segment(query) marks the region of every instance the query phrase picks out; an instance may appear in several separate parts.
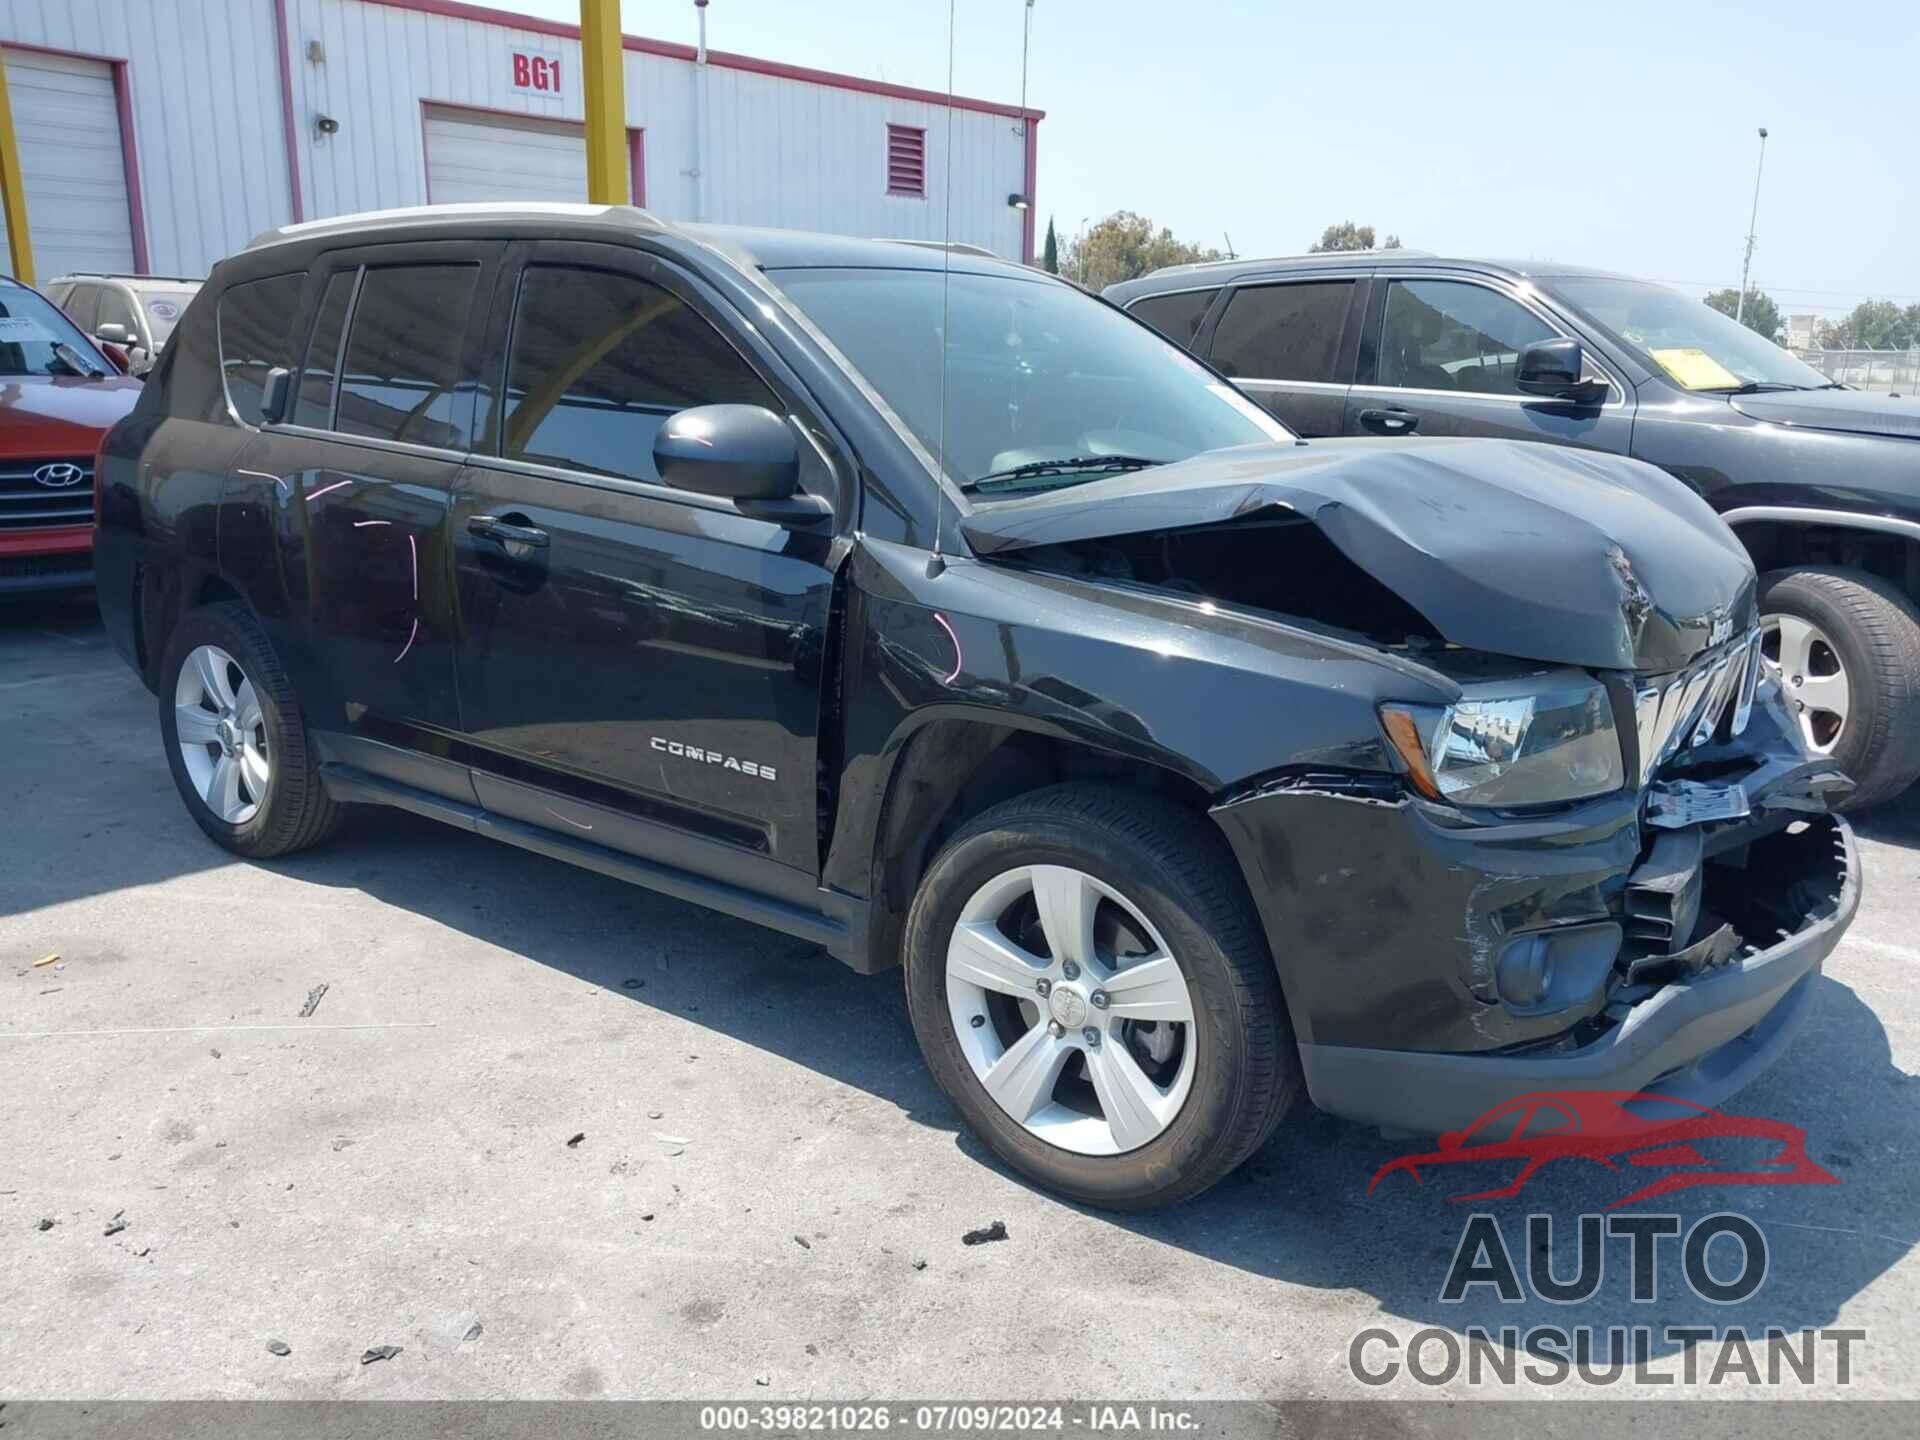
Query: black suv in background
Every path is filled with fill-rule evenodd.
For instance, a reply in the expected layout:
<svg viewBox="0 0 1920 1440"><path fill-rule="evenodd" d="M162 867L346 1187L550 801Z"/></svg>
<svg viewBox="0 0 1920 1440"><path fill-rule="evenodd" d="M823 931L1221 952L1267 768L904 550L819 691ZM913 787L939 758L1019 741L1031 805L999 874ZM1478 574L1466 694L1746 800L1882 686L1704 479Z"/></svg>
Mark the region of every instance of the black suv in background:
<svg viewBox="0 0 1920 1440"><path fill-rule="evenodd" d="M1716 1100L1782 1053L1860 896L1851 833L1823 804L1846 780L1803 752L1758 659L1752 564L1699 498L1637 461L1493 441L1301 442L1212 371L1115 309L1023 266L904 244L666 224L630 208L478 206L346 218L275 231L217 267L104 453L98 594L111 638L157 693L161 746L191 818L240 856L275 857L325 838L351 802L393 805L808 938L866 973L904 963L911 1019L931 1070L970 1124L1012 1167L1084 1200L1121 1207L1169 1203L1218 1181L1271 1133L1301 1089L1339 1115L1412 1129L1456 1130L1501 1099L1575 1085Z"/></svg>
<svg viewBox="0 0 1920 1440"><path fill-rule="evenodd" d="M1446 259L1408 250L1178 266L1109 288L1105 296L1209 361L1303 436L1488 436L1577 446L1641 458L1688 482L1733 526L1761 573L1762 643L1812 751L1831 756L1857 783L1849 804L1863 805L1899 794L1920 774L1920 399L1850 391L1708 306L1651 282L1562 265Z"/></svg>

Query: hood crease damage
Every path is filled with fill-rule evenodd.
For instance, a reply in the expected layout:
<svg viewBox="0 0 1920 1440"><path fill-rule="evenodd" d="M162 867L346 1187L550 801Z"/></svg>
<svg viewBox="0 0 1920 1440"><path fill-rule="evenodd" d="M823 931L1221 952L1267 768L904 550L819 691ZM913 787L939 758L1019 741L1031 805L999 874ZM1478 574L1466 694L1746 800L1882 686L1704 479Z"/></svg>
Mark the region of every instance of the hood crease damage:
<svg viewBox="0 0 1920 1440"><path fill-rule="evenodd" d="M1444 644L1525 660L1654 673L1669 671L1754 624L1755 576L1747 554L1706 503L1666 474L1632 460L1561 448L1494 440L1361 441L1239 448L1023 499L981 503L960 525L975 553L1099 579L1127 580L1357 631L1386 644Z"/></svg>

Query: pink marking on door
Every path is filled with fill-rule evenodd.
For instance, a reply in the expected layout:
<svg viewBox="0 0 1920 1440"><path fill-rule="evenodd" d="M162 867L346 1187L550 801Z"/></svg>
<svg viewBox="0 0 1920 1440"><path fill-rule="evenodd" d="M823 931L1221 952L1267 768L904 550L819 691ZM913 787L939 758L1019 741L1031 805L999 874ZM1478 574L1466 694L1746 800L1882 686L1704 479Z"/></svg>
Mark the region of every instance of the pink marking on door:
<svg viewBox="0 0 1920 1440"><path fill-rule="evenodd" d="M960 640L953 628L943 615L938 612L933 612L933 618L947 634L955 649L954 669L943 678L943 683L952 684L959 676L963 667L963 652Z"/></svg>

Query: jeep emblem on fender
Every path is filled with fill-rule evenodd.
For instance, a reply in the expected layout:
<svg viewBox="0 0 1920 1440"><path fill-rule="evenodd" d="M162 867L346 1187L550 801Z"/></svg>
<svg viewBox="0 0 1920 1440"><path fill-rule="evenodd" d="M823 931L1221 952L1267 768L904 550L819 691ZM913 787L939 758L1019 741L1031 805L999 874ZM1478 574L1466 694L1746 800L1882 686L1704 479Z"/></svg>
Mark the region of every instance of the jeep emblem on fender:
<svg viewBox="0 0 1920 1440"><path fill-rule="evenodd" d="M39 466L33 473L33 479L40 485L51 488L63 488L71 486L86 478L83 467L70 462L58 462Z"/></svg>

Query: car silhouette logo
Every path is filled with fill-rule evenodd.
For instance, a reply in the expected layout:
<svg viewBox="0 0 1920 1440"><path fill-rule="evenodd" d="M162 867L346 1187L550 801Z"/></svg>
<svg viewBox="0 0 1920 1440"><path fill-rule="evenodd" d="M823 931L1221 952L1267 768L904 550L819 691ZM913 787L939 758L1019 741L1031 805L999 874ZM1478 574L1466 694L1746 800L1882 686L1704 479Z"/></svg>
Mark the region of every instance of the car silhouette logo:
<svg viewBox="0 0 1920 1440"><path fill-rule="evenodd" d="M1435 1151L1401 1157L1379 1167L1368 1186L1369 1195L1389 1175L1406 1172L1419 1185L1422 1170L1464 1164L1501 1174L1512 1171L1505 1184L1448 1197L1454 1204L1515 1196L1542 1167L1556 1161L1577 1161L1636 1179L1653 1171L1648 1181L1607 1204L1608 1209L1703 1185L1838 1185L1838 1179L1806 1155L1803 1128L1765 1118L1727 1115L1689 1101L1645 1092L1563 1091L1522 1095L1496 1105L1460 1131L1441 1135Z"/></svg>
<svg viewBox="0 0 1920 1440"><path fill-rule="evenodd" d="M86 472L81 466L68 462L58 462L40 466L35 470L32 477L37 484L50 488L66 488L78 483L85 478Z"/></svg>

